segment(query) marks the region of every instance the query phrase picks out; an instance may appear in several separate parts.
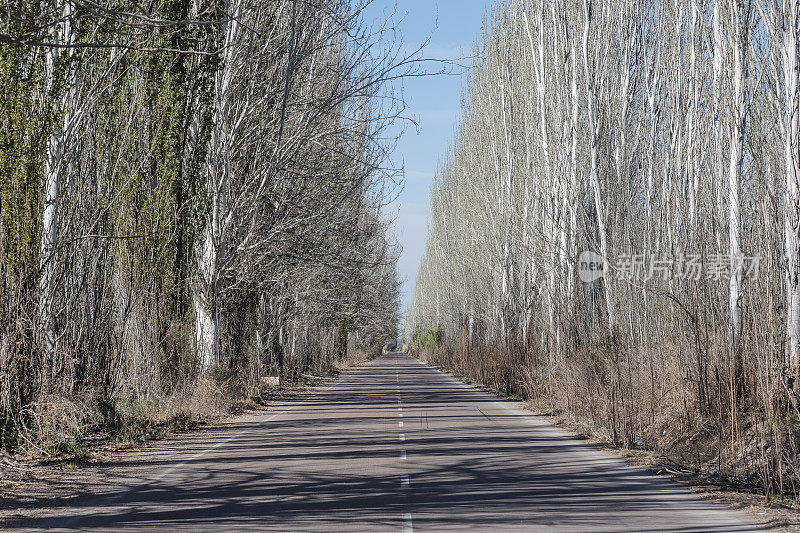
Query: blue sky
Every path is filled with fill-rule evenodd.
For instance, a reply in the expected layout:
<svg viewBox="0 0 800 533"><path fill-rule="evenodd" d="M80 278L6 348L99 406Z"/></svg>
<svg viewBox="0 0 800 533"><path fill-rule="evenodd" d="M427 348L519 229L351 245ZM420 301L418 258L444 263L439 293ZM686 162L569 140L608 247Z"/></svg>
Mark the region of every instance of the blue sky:
<svg viewBox="0 0 800 533"><path fill-rule="evenodd" d="M404 187L387 211L387 216L395 219L397 236L404 250L399 262L399 275L404 282L402 292L402 311L409 305L419 265L425 246L429 205L429 191L438 162L452 138L459 115L462 84L467 73L464 69L452 75L410 78L403 81L403 91L408 108L406 114L417 119L419 128L408 126L398 144L393 159L396 164L402 164L405 170ZM379 16L384 10L390 12L396 9L396 19L405 49L414 49L430 37L430 41L425 50L425 57L450 59L469 56L473 42L480 33L485 11L497 2L489 0L376 0L367 16Z"/></svg>

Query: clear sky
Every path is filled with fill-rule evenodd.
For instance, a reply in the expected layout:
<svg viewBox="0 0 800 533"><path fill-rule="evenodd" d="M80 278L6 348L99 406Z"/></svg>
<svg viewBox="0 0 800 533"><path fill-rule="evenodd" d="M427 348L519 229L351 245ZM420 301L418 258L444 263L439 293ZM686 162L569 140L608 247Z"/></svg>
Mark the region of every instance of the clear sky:
<svg viewBox="0 0 800 533"><path fill-rule="evenodd" d="M418 128L408 124L393 156L395 164L402 164L405 170L404 186L387 211L387 216L396 219L396 232L403 249L399 264L399 275L403 282L402 297L402 312L409 305L419 265L425 246L429 205L429 191L438 162L452 138L460 110L461 87L467 73L465 69L455 69L452 75L409 78L403 81L403 91L408 108L405 114L417 120ZM424 56L430 58L450 59L468 57L471 53L472 43L480 33L485 13L497 0L376 0L367 16L379 16L383 11L390 12L396 10L396 21L405 49L414 49L430 37Z"/></svg>

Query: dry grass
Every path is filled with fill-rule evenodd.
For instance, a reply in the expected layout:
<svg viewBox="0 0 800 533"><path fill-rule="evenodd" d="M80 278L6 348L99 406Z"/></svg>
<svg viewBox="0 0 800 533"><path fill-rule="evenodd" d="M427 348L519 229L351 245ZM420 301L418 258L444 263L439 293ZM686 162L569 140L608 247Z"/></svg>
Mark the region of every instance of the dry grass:
<svg viewBox="0 0 800 533"><path fill-rule="evenodd" d="M104 399L99 395L87 394L80 398L50 395L32 404L21 415L6 421L5 431L13 436L16 443L11 452L5 451L5 459L25 463L34 463L42 461L84 461L98 449L111 447L126 447L161 438L190 429L225 416L251 410L263 409L274 401L293 397L351 367L363 364L373 358L376 354L354 346L341 358L330 358L330 364L326 368L305 372L299 369L279 382L264 377L257 383L245 383L228 373L219 372L184 380L168 394L152 395L141 398L117 396L110 400Z"/></svg>

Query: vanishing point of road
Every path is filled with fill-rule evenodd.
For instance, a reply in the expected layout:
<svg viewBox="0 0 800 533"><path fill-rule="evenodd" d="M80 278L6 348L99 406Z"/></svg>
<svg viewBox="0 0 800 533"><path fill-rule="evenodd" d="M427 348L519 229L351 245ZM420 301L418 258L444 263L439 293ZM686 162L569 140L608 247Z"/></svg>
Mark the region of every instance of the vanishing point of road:
<svg viewBox="0 0 800 533"><path fill-rule="evenodd" d="M214 530L302 532L575 531L713 531L738 532L759 530L746 515L700 499L670 481L626 465L623 460L588 446L510 403L474 389L404 354L391 353L341 375L331 386L313 391L300 400L282 402L267 414L239 418L213 431L200 431L157 443L141 454L130 453L99 468L102 481L90 491L68 497L43 497L35 519L13 519L12 528L121 532L129 530L199 531Z"/></svg>

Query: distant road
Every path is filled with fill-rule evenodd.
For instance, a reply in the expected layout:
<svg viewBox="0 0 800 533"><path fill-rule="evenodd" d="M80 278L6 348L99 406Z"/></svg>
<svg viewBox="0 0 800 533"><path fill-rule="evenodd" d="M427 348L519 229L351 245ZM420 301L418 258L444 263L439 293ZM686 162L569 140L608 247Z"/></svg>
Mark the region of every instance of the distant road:
<svg viewBox="0 0 800 533"><path fill-rule="evenodd" d="M119 531L145 529L171 531L357 531L361 532L516 531L715 531L735 532L759 530L743 514L698 499L666 479L657 478L574 439L509 403L478 391L405 355L392 353L344 374L329 387L313 393L303 401L285 402L268 414L241 418L223 427L168 440L84 474L99 477L90 494L41 498L31 506L38 519L13 521L11 527Z"/></svg>

